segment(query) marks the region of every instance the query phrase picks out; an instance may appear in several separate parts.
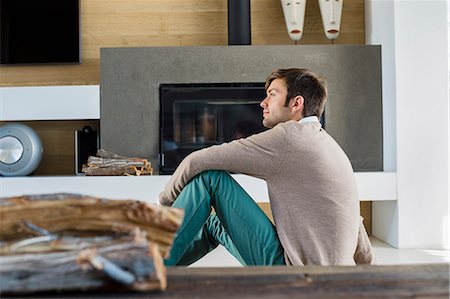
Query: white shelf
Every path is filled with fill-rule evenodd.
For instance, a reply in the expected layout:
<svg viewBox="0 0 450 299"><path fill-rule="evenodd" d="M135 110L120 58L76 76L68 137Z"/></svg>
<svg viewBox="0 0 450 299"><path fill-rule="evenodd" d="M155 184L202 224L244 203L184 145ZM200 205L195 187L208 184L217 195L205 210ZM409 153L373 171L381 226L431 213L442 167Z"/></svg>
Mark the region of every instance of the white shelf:
<svg viewBox="0 0 450 299"><path fill-rule="evenodd" d="M356 172L355 175L359 191L360 201L388 201L397 200L397 174L394 172Z"/></svg>
<svg viewBox="0 0 450 299"><path fill-rule="evenodd" d="M144 176L132 177L122 176L118 177L112 176L95 177L77 176L58 176L24 177L6 177L0 178L0 197L5 197L30 194L67 193L76 193L108 198L115 199L132 199L145 201L151 203L156 203L159 194L171 176L162 175L160 176ZM374 172L372 173L355 173L361 200L366 201L375 201L396 200L397 196L396 187L396 173ZM238 182L249 194L256 202L267 202L269 201L266 183L262 180L244 175L232 175Z"/></svg>
<svg viewBox="0 0 450 299"><path fill-rule="evenodd" d="M17 121L40 120L66 120L89 119L100 119L100 114L99 85L93 85L91 86L61 86L5 87L0 87L0 121Z"/></svg>

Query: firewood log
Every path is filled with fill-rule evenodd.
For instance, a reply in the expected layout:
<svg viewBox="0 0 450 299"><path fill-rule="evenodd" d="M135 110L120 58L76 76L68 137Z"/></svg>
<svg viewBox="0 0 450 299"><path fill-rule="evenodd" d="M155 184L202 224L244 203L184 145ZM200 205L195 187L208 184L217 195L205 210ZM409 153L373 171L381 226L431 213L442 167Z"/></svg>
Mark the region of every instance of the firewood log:
<svg viewBox="0 0 450 299"><path fill-rule="evenodd" d="M127 157L123 156L107 151L104 149L98 149L96 154L98 157L107 158L125 159L127 159Z"/></svg>
<svg viewBox="0 0 450 299"><path fill-rule="evenodd" d="M145 242L140 244L134 243L125 243L86 249L81 251L50 252L39 254L24 254L8 256L0 256L0 294L14 294L56 291L93 290L103 289L112 290L131 290L142 291L163 290L167 287L166 270L163 264L161 256L155 244Z"/></svg>
<svg viewBox="0 0 450 299"><path fill-rule="evenodd" d="M182 220L184 214L182 210L130 200L111 200L73 194L52 194L54 195L22 196L6 198L0 198L0 242L9 242L2 247L9 246L12 241L37 236L24 227L24 223L29 223L45 230L49 233L61 237L65 236L88 237L111 236L117 237L135 235L137 230L143 232L148 240L154 242L159 248L163 257L167 256L175 234Z"/></svg>
<svg viewBox="0 0 450 299"><path fill-rule="evenodd" d="M88 158L87 165L83 165L82 172L89 176L109 175L113 176L124 175L153 175L153 169L150 163L147 159L126 157L115 154L102 149L97 150L97 156L89 156Z"/></svg>

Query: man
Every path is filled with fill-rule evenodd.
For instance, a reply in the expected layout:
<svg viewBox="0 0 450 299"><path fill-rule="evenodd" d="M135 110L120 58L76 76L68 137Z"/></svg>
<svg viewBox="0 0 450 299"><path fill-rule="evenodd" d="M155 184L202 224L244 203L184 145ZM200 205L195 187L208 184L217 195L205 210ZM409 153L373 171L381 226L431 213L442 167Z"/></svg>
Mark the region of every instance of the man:
<svg viewBox="0 0 450 299"><path fill-rule="evenodd" d="M335 141L322 129L319 119L323 112L327 94L324 81L308 69L281 69L271 73L266 82L266 97L260 104L263 109L263 125L271 129L249 137L194 152L183 160L160 195L160 204L185 209L185 218L175 239L166 265L188 265L221 244L244 265L353 265L357 263L372 263L372 251L369 239L360 219L358 194L352 167L346 155ZM268 186L270 202L275 224L274 226L253 200L232 178L226 171L237 172L264 179ZM211 214L212 206L216 212Z"/></svg>

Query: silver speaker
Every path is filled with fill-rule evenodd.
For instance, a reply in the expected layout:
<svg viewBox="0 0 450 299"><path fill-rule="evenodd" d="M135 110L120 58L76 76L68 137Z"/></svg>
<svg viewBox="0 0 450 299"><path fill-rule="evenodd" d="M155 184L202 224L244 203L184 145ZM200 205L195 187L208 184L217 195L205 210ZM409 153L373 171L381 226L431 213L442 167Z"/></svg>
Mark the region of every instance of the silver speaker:
<svg viewBox="0 0 450 299"><path fill-rule="evenodd" d="M13 123L14 124L7 124L0 127L0 175L5 176L24 176L33 172L39 165L41 161L43 152L42 142L37 134L33 129L26 125Z"/></svg>

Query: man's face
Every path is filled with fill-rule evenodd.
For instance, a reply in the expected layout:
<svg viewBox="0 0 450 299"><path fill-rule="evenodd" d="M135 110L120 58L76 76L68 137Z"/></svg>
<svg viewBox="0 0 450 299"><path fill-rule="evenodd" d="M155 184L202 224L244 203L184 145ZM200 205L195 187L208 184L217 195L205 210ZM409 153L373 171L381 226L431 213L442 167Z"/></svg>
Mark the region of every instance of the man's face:
<svg viewBox="0 0 450 299"><path fill-rule="evenodd" d="M271 82L266 92L266 98L259 104L263 109L263 125L268 128L272 128L279 123L287 121L292 119L292 113L290 107L284 107L287 95L287 85L283 79L276 79Z"/></svg>
<svg viewBox="0 0 450 299"><path fill-rule="evenodd" d="M306 0L281 0L286 25L289 35L292 40L297 41L301 39L303 33L305 10L306 4Z"/></svg>

